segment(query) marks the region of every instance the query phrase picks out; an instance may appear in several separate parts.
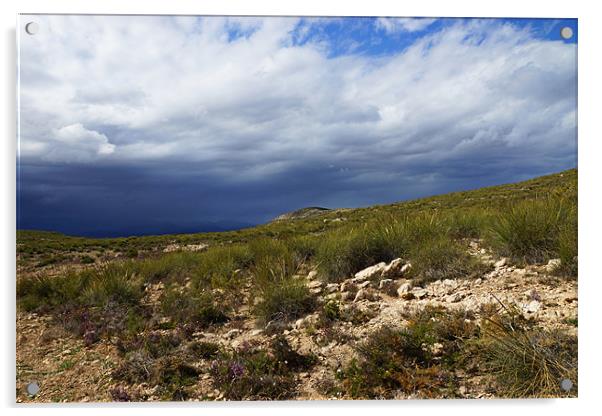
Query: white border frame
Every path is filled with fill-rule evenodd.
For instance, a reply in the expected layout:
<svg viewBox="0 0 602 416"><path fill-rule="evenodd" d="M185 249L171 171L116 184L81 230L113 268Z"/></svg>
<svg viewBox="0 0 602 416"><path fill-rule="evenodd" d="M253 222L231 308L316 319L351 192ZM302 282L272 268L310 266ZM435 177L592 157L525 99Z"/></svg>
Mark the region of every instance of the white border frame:
<svg viewBox="0 0 602 416"><path fill-rule="evenodd" d="M230 0L226 2L211 2L196 0L86 0L54 0L50 2L42 0L5 0L0 5L3 34L2 75L3 96L0 102L3 132L2 165L3 195L1 223L0 255L3 268L3 325L1 394L3 407L7 407L10 413L17 412L43 411L47 415L79 414L83 411L92 414L105 414L107 410L134 414L159 415L169 408L177 408L179 412L192 413L247 414L284 413L305 415L309 412L344 412L349 415L363 415L372 409L387 413L418 412L422 414L458 412L464 415L489 413L493 415L524 410L531 412L562 415L584 411L594 406L600 384L600 331L599 326L601 285L602 277L598 271L599 239L602 235L600 208L600 152L602 136L600 130L600 76L602 69L600 57L602 34L602 17L595 9L596 2L563 1L529 2L522 0L508 0L495 2L468 0L426 0L407 2L379 0L349 0L338 2L323 0ZM63 406L52 405L38 406L15 404L15 278L16 98L16 46L15 27L17 13L143 14L230 15L409 16L486 17L555 17L578 18L579 54L579 114L579 211L580 281L579 399L556 400L464 401L344 402L214 403L190 405L166 403L151 405L125 405L113 404L109 406L74 404Z"/></svg>

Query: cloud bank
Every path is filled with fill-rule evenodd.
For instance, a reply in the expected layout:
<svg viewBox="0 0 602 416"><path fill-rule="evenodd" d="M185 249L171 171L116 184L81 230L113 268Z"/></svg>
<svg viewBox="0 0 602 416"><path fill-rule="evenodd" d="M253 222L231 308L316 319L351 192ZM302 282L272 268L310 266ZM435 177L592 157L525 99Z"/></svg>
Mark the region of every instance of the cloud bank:
<svg viewBox="0 0 602 416"><path fill-rule="evenodd" d="M95 229L128 227L132 216L151 232L154 224L180 222L191 228L210 222L260 223L284 211L310 205L359 206L515 180L576 166L576 44L537 36L530 26L497 20L413 19L338 19L338 29L361 33L365 48L349 44L344 49L330 19L275 18L35 16L40 25L39 35L22 37L20 47L20 154L21 226L84 232ZM383 52L378 45L408 35L397 50ZM72 230L65 223L65 212L80 219ZM133 199L123 205L124 194Z"/></svg>

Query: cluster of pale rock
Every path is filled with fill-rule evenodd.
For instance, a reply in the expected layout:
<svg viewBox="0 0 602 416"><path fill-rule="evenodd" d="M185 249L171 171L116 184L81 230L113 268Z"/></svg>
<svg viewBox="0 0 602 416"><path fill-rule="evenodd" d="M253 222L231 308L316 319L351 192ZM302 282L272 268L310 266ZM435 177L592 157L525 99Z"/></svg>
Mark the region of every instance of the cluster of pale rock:
<svg viewBox="0 0 602 416"><path fill-rule="evenodd" d="M378 300L378 292L383 292L392 296L396 295L407 299L416 297L419 298L426 296L426 292L421 293L421 289L412 290L412 284L410 280L404 278L412 267L410 263L406 262L399 257L389 263L381 262L360 271L351 278L339 283L331 283L325 284L321 281L317 279L318 275L316 271L311 271L308 276L309 282L308 287L313 294L320 294L326 291L326 298L334 298L340 295L341 300L357 302L361 300Z"/></svg>

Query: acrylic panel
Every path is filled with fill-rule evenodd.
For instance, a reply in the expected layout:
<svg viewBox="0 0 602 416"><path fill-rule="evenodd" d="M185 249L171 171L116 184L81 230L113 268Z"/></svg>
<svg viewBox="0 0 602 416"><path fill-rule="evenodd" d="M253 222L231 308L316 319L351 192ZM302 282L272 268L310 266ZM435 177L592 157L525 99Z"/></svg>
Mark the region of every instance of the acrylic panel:
<svg viewBox="0 0 602 416"><path fill-rule="evenodd" d="M407 17L279 17L89 15L20 15L18 21L17 288L16 401L22 402L310 400L577 397L577 20Z"/></svg>

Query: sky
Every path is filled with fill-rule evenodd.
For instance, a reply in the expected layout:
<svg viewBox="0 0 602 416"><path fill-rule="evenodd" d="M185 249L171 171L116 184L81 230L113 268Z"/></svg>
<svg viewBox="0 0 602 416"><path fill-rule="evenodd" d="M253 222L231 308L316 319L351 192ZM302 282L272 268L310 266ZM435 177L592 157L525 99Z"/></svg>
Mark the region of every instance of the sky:
<svg viewBox="0 0 602 416"><path fill-rule="evenodd" d="M517 181L577 167L577 19L352 18L25 15L20 18L18 116L17 227L96 237L227 230L264 223L285 212L309 206L357 207L388 203L431 195ZM37 34L28 36L22 28L32 20L40 26ZM573 38L562 39L560 29L571 26Z"/></svg>

